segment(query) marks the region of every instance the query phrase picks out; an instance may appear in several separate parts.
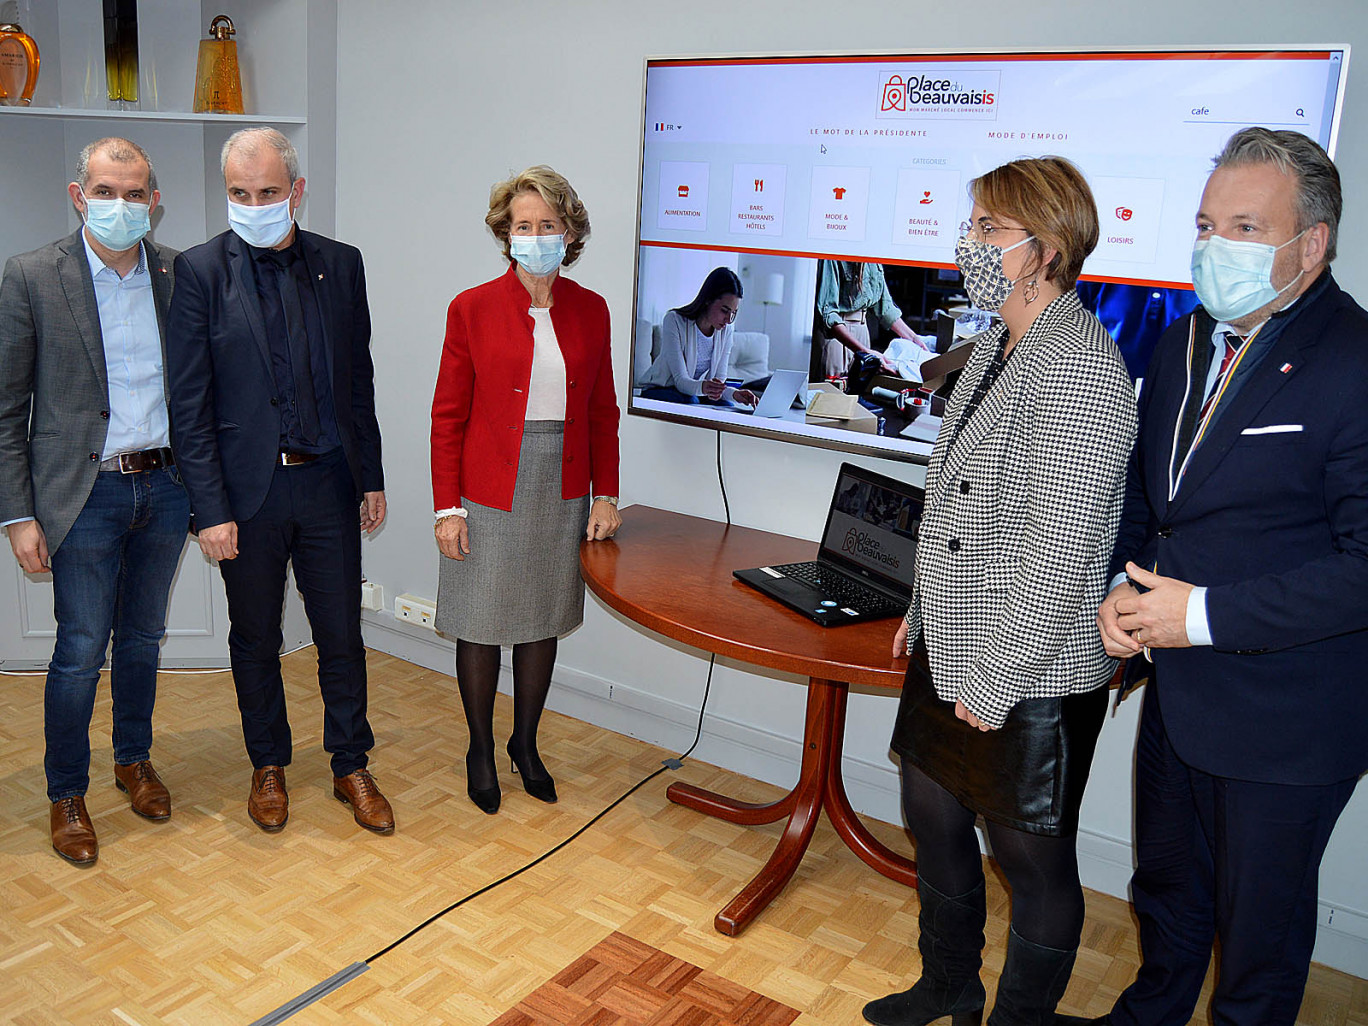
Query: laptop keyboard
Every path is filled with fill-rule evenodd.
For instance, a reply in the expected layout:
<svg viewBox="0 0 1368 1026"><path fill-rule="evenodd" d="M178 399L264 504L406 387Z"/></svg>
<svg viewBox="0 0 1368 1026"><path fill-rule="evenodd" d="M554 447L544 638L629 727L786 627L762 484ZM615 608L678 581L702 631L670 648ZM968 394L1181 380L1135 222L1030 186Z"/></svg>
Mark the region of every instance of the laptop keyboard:
<svg viewBox="0 0 1368 1026"><path fill-rule="evenodd" d="M862 613L881 615L897 615L906 611L906 604L891 598L841 573L824 568L819 563L805 562L771 566L775 571L825 592L833 599Z"/></svg>

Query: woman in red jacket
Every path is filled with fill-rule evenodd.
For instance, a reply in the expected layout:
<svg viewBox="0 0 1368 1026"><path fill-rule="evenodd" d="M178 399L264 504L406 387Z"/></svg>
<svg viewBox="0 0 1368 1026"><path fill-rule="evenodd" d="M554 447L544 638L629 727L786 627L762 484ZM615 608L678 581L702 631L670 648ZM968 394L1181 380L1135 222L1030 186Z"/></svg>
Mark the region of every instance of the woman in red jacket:
<svg viewBox="0 0 1368 1026"><path fill-rule="evenodd" d="M543 801L556 802L555 783L537 753L536 731L550 685L558 637L582 623L584 591L578 568L578 541L611 538L618 528L618 409L612 377L609 315L604 299L558 274L579 256L590 230L587 212L570 184L548 166L535 166L493 187L486 221L511 265L503 276L459 294L449 305L445 340L432 408L431 456L437 543L442 555L435 627L457 639L455 668L471 740L466 758L468 796L484 813L496 813L501 797L495 765L492 715L503 644L513 646L514 726L507 750L528 794Z"/></svg>

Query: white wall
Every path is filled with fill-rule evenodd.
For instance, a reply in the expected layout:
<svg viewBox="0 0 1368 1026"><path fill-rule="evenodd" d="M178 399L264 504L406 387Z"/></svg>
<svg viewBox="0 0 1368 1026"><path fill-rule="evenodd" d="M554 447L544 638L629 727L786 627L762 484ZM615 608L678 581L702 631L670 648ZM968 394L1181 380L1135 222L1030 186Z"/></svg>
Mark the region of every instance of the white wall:
<svg viewBox="0 0 1368 1026"><path fill-rule="evenodd" d="M366 252L374 324L379 413L385 440L390 522L366 551L366 572L392 595L405 591L433 597L437 576L427 458L428 404L439 358L446 304L456 292L501 273L502 263L482 224L490 184L527 164L549 162L575 182L593 217L593 235L573 277L605 296L614 314L618 382L625 382L631 327L642 64L645 55L906 47L1048 47L1130 44L1347 43L1364 48L1354 56L1338 156L1347 192L1339 281L1368 302L1368 253L1353 244L1368 232L1368 9L1360 0L1310 0L1290 6L1263 0L1157 0L1099 5L1064 0L986 0L963 10L925 3L695 0L684 7L645 0L460 2L421 0L383 6L343 0L339 3L338 234ZM636 629L591 600L585 626L562 644L555 707L678 750L691 737L707 659ZM789 678L718 666L700 758L787 785L794 779L803 715L803 690ZM733 519L738 523L815 539L841 454L729 435L721 444ZM622 499L721 519L712 432L624 417ZM1087 885L1122 895L1130 867L1130 760L1138 703L1131 701L1106 725L1082 819L1080 847ZM1368 977L1368 875L1362 872L1368 837L1368 788L1361 788L1332 842L1322 879L1323 929L1317 958ZM857 809L899 822L896 772L886 749L895 701L886 695L852 698L847 735L846 777ZM389 618L370 616L371 643L450 670L449 650L396 633ZM861 459L877 469L919 479L919 468ZM1068 97L1041 97L1042 104L1068 103Z"/></svg>

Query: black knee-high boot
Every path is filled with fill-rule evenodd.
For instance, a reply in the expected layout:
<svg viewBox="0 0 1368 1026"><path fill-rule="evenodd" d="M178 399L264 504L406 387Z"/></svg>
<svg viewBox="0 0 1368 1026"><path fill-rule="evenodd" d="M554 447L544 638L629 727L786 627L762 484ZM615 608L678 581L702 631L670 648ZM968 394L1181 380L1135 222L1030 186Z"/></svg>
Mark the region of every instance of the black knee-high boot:
<svg viewBox="0 0 1368 1026"><path fill-rule="evenodd" d="M1052 1026L1055 1022L1055 1009L1067 986L1076 955L1076 949L1065 950L1048 947L1025 940L1013 928L1009 928L1008 947L1003 971L998 985L994 1007L988 1018L988 1026Z"/></svg>
<svg viewBox="0 0 1368 1026"><path fill-rule="evenodd" d="M920 900L918 945L922 962L922 975L910 989L871 1002L863 1008L863 1018L877 1026L922 1026L944 1016L952 1016L954 1026L978 1026L982 1021L986 993L979 977L985 940L983 930L986 919L985 890L982 881L970 892L952 897L944 896L922 880L918 885Z"/></svg>

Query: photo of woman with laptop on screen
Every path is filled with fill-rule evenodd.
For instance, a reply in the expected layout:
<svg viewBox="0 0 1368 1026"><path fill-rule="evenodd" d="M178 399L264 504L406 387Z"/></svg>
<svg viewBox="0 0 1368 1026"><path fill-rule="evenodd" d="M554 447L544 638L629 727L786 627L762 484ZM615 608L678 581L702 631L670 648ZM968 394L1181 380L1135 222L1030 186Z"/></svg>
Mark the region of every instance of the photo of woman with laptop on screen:
<svg viewBox="0 0 1368 1026"><path fill-rule="evenodd" d="M817 261L724 252L642 247L639 257L639 284L633 365L633 400L641 410L682 415L705 423L762 420L792 428L804 424L807 393L811 314L798 312L798 306L811 303ZM692 294L693 301L678 307L679 297Z"/></svg>
<svg viewBox="0 0 1368 1026"><path fill-rule="evenodd" d="M734 271L726 267L717 267L708 274L694 300L685 306L670 310L661 325L660 351L641 379L643 397L677 403L737 403L754 407L759 400L755 393L728 381L729 359L734 341L733 324L739 311L744 291L741 281Z"/></svg>

